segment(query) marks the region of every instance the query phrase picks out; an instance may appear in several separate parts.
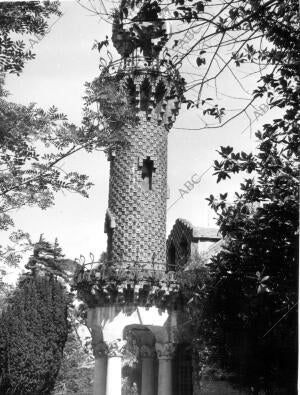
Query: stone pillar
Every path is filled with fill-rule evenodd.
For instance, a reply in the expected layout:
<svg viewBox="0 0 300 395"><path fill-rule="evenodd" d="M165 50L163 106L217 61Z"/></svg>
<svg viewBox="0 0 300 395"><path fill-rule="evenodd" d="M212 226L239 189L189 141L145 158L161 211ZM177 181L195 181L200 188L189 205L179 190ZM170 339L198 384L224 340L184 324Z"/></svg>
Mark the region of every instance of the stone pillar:
<svg viewBox="0 0 300 395"><path fill-rule="evenodd" d="M102 332L96 329L98 328L92 328L92 342L93 352L95 359L94 376L93 395L106 395L106 378L107 356L107 345L103 342L102 337Z"/></svg>
<svg viewBox="0 0 300 395"><path fill-rule="evenodd" d="M172 395L172 362L173 356L175 349L174 343L165 343L167 344L156 343L156 349L159 362L158 386L158 395Z"/></svg>
<svg viewBox="0 0 300 395"><path fill-rule="evenodd" d="M107 360L106 356L104 356L95 359L94 378L94 380L93 395L106 395L106 376Z"/></svg>
<svg viewBox="0 0 300 395"><path fill-rule="evenodd" d="M155 379L154 364L154 360L155 352L149 346L143 345L140 350L140 354L142 363L142 376L141 391L141 395L155 395Z"/></svg>
<svg viewBox="0 0 300 395"><path fill-rule="evenodd" d="M122 367L121 360L122 356L123 348L126 342L117 340L109 344L108 347L107 368L106 385L106 395L121 395L122 387L122 381L121 383L122 373L121 371Z"/></svg>

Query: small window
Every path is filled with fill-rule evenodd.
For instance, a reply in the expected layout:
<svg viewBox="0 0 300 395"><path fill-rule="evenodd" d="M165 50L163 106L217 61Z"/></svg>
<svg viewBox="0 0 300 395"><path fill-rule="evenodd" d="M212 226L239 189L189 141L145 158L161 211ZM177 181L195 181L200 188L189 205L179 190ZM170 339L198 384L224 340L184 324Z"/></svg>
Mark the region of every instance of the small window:
<svg viewBox="0 0 300 395"><path fill-rule="evenodd" d="M152 176L154 171L155 171L153 159L152 161L149 156L146 160L145 158L143 161L143 166L141 167L142 185L143 190L147 191L152 190Z"/></svg>
<svg viewBox="0 0 300 395"><path fill-rule="evenodd" d="M185 266L187 264L189 256L189 248L187 240L185 238L181 240L180 245L180 262L181 266Z"/></svg>
<svg viewBox="0 0 300 395"><path fill-rule="evenodd" d="M142 111L147 111L150 102L151 94L151 86L148 80L149 79L145 79L142 84L141 86L140 95L141 99L140 108Z"/></svg>
<svg viewBox="0 0 300 395"><path fill-rule="evenodd" d="M168 253L168 270L173 271L175 271L176 267L176 250L174 245L173 242L169 248Z"/></svg>

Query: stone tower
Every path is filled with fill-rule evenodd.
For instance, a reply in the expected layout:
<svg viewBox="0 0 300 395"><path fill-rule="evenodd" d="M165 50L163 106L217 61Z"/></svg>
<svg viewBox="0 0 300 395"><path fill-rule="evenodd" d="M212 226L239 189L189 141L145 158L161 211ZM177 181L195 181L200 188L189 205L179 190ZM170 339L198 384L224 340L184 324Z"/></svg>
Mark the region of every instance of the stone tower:
<svg viewBox="0 0 300 395"><path fill-rule="evenodd" d="M108 149L110 166L109 200L105 223L105 230L108 236L108 262L88 270L84 265L77 273L74 280L78 295L88 306L87 322L92 335L92 345L95 358L94 395L122 395L122 374L132 381L134 379L140 395L175 395L173 388L183 387L184 391L176 394L192 395L183 385L191 375L192 370L189 364L187 375L178 331L178 313L182 304L178 283L173 272L166 272L166 214L167 192L167 153L168 133L178 113L184 89L184 81L168 61L162 50L168 38L168 28L159 16L159 7L151 0L122 0L120 8L115 14L112 38L115 46L121 56L121 60L105 65L95 84L95 100L99 102L101 112L111 124L112 139L122 136L122 143ZM129 350L137 359L136 371L126 375L122 368L122 358ZM114 94L125 102L126 114L133 114L133 123L128 116L112 118L117 110L114 104ZM181 381L173 381L177 377L182 377Z"/></svg>
<svg viewBox="0 0 300 395"><path fill-rule="evenodd" d="M121 13L115 17L112 38L114 45L123 58L115 77L124 90L131 107L137 118L136 125L124 125L120 129L126 144L109 153L110 166L109 199L105 223L105 231L108 236L108 261L118 266L131 266L136 263L145 268L165 269L166 261L166 220L167 186L167 161L168 133L178 113L183 89L183 81L175 70L169 67L163 67L161 51L168 38L168 26L158 18L158 10L149 7L148 2L138 2L139 6L123 0L121 8L127 7L129 14L126 19Z"/></svg>

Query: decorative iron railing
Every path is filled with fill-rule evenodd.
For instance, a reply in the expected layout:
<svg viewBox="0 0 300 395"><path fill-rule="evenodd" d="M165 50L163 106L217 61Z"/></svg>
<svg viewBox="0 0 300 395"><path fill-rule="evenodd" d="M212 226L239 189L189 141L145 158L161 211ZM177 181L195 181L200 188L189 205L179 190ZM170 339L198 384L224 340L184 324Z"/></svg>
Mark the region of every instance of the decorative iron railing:
<svg viewBox="0 0 300 395"><path fill-rule="evenodd" d="M105 264L97 262L79 265L74 277L73 286L73 290L77 291L78 296L90 306L99 306L114 303L120 305L125 305L129 303L138 303L144 306L150 306L155 305L163 308L174 303L178 299L179 291L179 284L176 272L169 272L152 262L139 261L137 262L122 262L122 265L114 263L114 264L106 262ZM96 267L92 267L88 268L89 265L99 265Z"/></svg>
<svg viewBox="0 0 300 395"><path fill-rule="evenodd" d="M94 262L82 265L75 275L75 280L77 283L83 281L106 281L108 280L121 282L129 280L136 282L145 281L159 281L176 282L178 277L177 273L173 271L167 271L161 267L163 266L150 261L148 262L144 261L124 262L108 262L104 263L106 264ZM88 265L99 266L87 269Z"/></svg>
<svg viewBox="0 0 300 395"><path fill-rule="evenodd" d="M176 271L166 271L166 269L153 261L109 262L90 262L86 264L82 258L75 275L72 288L77 291L78 297L86 302L90 306L103 306L109 304L113 304L121 306L133 306L137 304L141 306L149 307L154 305L162 309L171 308L179 305L183 306L194 291L194 287L198 288L203 286L207 274L204 266L196 268L187 268Z"/></svg>
<svg viewBox="0 0 300 395"><path fill-rule="evenodd" d="M108 73L110 77L120 74L129 74L133 72L145 73L149 73L153 72L166 77L175 76L179 77L178 66L174 67L168 58L164 50L162 58L152 59L148 59L142 56L135 54L129 57L112 60L112 56L110 55L108 60L102 57L100 59L100 63L99 68L102 75Z"/></svg>

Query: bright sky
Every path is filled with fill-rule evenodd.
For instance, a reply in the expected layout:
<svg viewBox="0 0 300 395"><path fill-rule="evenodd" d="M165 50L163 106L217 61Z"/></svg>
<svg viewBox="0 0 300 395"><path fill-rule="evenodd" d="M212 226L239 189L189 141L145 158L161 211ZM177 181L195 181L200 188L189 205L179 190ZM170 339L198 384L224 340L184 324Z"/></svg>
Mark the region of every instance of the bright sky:
<svg viewBox="0 0 300 395"><path fill-rule="evenodd" d="M10 75L7 79L7 88L11 93L11 100L23 104L34 102L40 107L47 108L54 105L67 115L71 121L79 124L81 119L84 90L84 83L96 77L99 72L98 65L98 53L91 50L94 40L100 41L111 35L111 26L82 8L75 2L62 2L63 16L56 22L47 36L33 46L37 58L27 63L20 77ZM191 112L183 108L169 136L168 179L170 194L167 224L168 234L177 217L184 218L199 226L214 226L214 213L208 208L205 198L210 195L238 190L238 178L226 183L216 184L216 178L212 176L212 171L207 172L196 186L180 200L180 189L186 188L184 184L190 180L194 174L200 175L213 164L213 160L218 159L216 151L220 145L232 145L235 149L248 151L255 147L254 132L256 127L266 121L270 114L262 115L253 125L254 131L250 134L250 128L241 133L249 124L247 117L239 117L222 128L197 131L182 130L179 128L197 128L203 124L200 119L201 113ZM42 232L50 242L57 237L67 257L71 259L83 255L88 260L91 251L97 259L106 248L106 236L104 232L104 217L107 207L109 170L105 155L101 152L91 154L81 153L67 160L64 165L65 169L73 169L89 175L95 185L91 191L89 200L74 194L58 194L55 206L45 211L35 208L23 208L16 212L14 216L16 227L30 233L34 242ZM235 93L235 89L230 79L225 74L219 90L228 95ZM182 72L199 73L199 68L191 66ZM254 121L257 115L250 117Z"/></svg>

